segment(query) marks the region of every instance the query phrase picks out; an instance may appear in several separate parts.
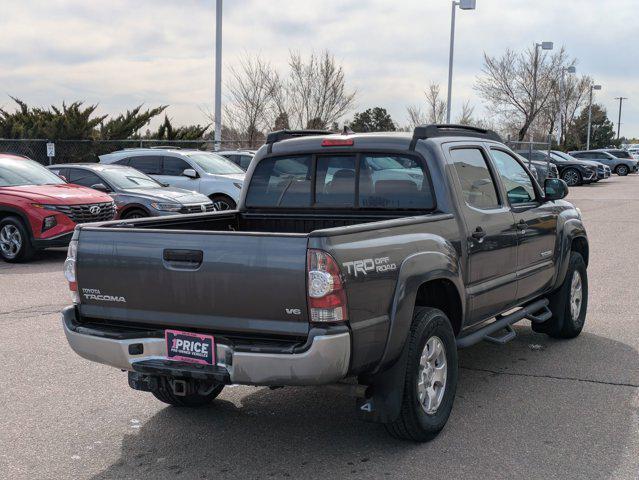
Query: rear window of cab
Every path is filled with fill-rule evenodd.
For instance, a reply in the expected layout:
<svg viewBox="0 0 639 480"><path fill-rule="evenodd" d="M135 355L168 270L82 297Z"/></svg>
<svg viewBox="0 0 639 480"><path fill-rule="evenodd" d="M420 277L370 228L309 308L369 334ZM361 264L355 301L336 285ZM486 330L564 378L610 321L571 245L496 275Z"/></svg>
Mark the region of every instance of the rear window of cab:
<svg viewBox="0 0 639 480"><path fill-rule="evenodd" d="M303 155L265 158L255 168L247 193L246 202L247 207L264 208L350 208L380 210L432 210L435 206L431 182L426 168L417 157L398 154L370 153L342 154Z"/></svg>

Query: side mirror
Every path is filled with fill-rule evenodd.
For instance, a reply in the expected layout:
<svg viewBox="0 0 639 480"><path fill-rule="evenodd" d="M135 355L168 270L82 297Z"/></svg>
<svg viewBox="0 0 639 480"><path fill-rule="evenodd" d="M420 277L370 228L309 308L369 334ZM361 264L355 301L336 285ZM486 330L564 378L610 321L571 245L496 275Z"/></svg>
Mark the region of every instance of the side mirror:
<svg viewBox="0 0 639 480"><path fill-rule="evenodd" d="M182 173L182 175L192 179L198 178L198 174L197 173L194 169L190 168L189 169L185 169Z"/></svg>
<svg viewBox="0 0 639 480"><path fill-rule="evenodd" d="M546 201L552 201L559 200L564 198L568 195L569 189L565 181L557 178L553 178L549 179L546 179L544 183L544 195Z"/></svg>
<svg viewBox="0 0 639 480"><path fill-rule="evenodd" d="M58 174L57 175L58 177L64 181L68 183L68 182L67 178L62 175Z"/></svg>
<svg viewBox="0 0 639 480"><path fill-rule="evenodd" d="M105 193L109 193L111 191L106 185L102 183L98 183L91 186L91 188Z"/></svg>

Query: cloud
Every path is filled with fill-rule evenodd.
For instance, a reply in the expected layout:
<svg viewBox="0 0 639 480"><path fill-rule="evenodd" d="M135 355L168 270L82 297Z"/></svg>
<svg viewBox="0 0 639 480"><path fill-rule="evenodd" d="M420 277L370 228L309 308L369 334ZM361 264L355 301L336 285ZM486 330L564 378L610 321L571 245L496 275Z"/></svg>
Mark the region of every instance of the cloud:
<svg viewBox="0 0 639 480"><path fill-rule="evenodd" d="M169 114L179 123L206 123L200 107L213 104L214 0L154 0L94 2L75 0L24 0L5 3L0 21L0 94L16 96L41 106L79 99L100 104L100 112L116 113L141 103L149 105L170 104ZM406 122L405 105L423 101L423 91L431 80L446 85L450 23L450 2L430 0L325 0L321 2L310 0L227 0L224 5L224 65L227 70L245 53L257 53L279 67L285 68L289 51L330 50L343 63L350 84L358 90L358 107L386 106L398 122ZM482 53L501 54L506 48L523 49L543 40L551 40L579 59L578 72L591 75L605 87L596 98L607 107L611 118L616 118L616 96L631 97L625 104L622 133L639 137L639 64L630 60L638 37L634 23L636 0L561 2L554 0L479 0L476 11L457 11L457 17L453 110L459 110L463 102L469 99L481 113L481 104L472 87L482 65ZM11 100L0 97L0 104L8 105Z"/></svg>

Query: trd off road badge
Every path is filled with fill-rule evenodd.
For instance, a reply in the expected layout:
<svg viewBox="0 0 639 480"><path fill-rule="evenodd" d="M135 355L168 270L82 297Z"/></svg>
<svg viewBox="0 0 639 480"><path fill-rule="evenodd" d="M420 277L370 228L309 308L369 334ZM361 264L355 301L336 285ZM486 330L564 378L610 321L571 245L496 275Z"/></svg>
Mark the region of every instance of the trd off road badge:
<svg viewBox="0 0 639 480"><path fill-rule="evenodd" d="M357 260L349 262L345 262L342 264L347 270L348 274L357 277L361 275L367 276L370 273L382 273L397 270L397 265L391 262L389 256L369 259Z"/></svg>

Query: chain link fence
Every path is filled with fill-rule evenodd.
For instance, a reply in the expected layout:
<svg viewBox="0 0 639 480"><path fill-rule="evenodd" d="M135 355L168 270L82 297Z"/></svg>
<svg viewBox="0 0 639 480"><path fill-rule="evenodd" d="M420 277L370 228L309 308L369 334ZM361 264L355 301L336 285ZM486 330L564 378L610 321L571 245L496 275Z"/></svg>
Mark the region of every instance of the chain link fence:
<svg viewBox="0 0 639 480"><path fill-rule="evenodd" d="M550 153L552 149L552 144L550 140L545 142L527 141L514 141L509 138L505 143L510 148L525 158L528 168L537 175L537 179L541 184L549 176L548 173L553 168L550 163ZM533 164L532 160L546 163L546 167L538 168ZM536 158L537 156L532 154L535 151L544 153L543 157Z"/></svg>
<svg viewBox="0 0 639 480"><path fill-rule="evenodd" d="M0 153L10 153L30 158L44 165L66 163L75 163L98 162L98 156L129 148L163 148L161 147L215 151L215 142L211 140L151 140L145 139L123 140L58 140L36 139L0 139ZM234 150L248 147L249 142L236 141L221 142L221 150ZM47 156L48 151L47 144L53 144L55 154L52 158Z"/></svg>

